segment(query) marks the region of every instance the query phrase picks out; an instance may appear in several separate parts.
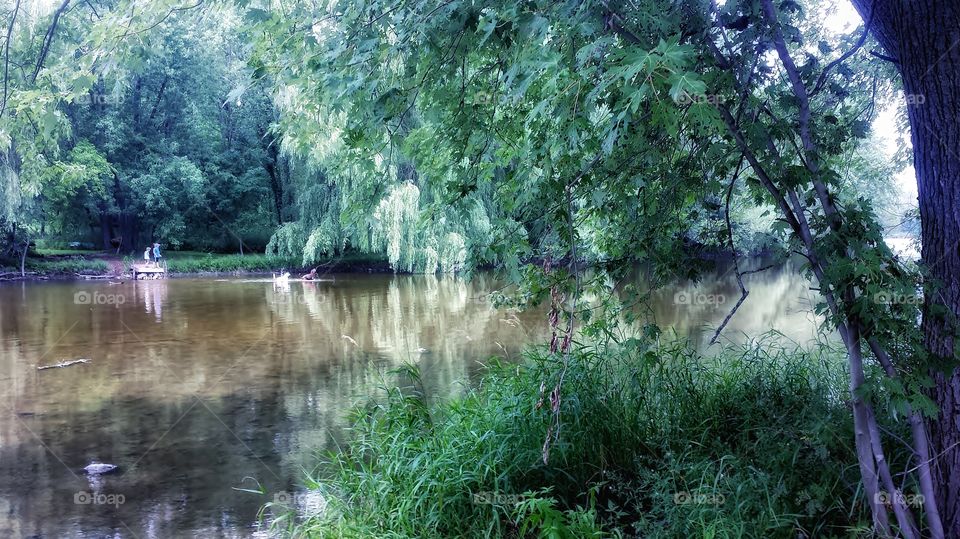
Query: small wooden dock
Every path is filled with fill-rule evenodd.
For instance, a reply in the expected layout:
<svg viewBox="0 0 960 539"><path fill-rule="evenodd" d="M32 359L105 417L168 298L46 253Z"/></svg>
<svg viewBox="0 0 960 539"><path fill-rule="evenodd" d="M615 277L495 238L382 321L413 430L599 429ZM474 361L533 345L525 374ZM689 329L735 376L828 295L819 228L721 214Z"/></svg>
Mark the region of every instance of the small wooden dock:
<svg viewBox="0 0 960 539"><path fill-rule="evenodd" d="M133 279L137 280L142 277L149 279L158 279L165 278L166 274L166 269L165 265L160 266L150 265L135 265L132 266Z"/></svg>

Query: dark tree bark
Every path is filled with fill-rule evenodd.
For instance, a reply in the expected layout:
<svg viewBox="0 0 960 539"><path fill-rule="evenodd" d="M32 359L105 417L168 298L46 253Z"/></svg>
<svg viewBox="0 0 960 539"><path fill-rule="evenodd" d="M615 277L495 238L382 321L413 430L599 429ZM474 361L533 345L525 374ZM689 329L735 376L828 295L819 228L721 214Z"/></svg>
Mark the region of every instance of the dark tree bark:
<svg viewBox="0 0 960 539"><path fill-rule="evenodd" d="M282 211L283 207L283 186L280 179L278 167L280 163L280 159L279 152L275 143L271 143L267 148L268 159L263 164L264 169L268 174L270 181L270 185L273 196L277 222L279 226L283 221Z"/></svg>
<svg viewBox="0 0 960 539"><path fill-rule="evenodd" d="M101 209L100 214L100 226L102 246L103 250L109 250L111 247L111 240L112 238L110 222L111 222L109 212L105 209Z"/></svg>
<svg viewBox="0 0 960 539"><path fill-rule="evenodd" d="M926 293L922 326L926 349L936 357L945 361L946 369L934 375L935 385L931 392L940 409L940 417L929 424L935 460L934 472L941 515L947 537L960 537L960 372L957 368L955 343L958 336L957 322L960 311L960 120L960 7L956 2L941 0L851 0L865 21L873 17L872 31L899 68L907 100L919 196L919 204L922 226L922 261L934 287L933 293Z"/></svg>
<svg viewBox="0 0 960 539"><path fill-rule="evenodd" d="M165 76L159 88L157 97L148 119L149 122L152 122L156 116L163 98L165 90L169 80L169 76Z"/></svg>
<svg viewBox="0 0 960 539"><path fill-rule="evenodd" d="M113 195L117 206L117 226L119 230L119 238L121 243L118 247L117 252L134 252L138 249L139 241L138 225L136 217L128 206L122 183L116 170L114 170L114 191Z"/></svg>
<svg viewBox="0 0 960 539"><path fill-rule="evenodd" d="M71 0L64 0L63 2L54 13L52 21L48 28L43 40L41 44L41 48L36 65L31 78L31 83L35 83L38 76L43 67L46 58L48 54L57 30L60 18L65 12Z"/></svg>
<svg viewBox="0 0 960 539"><path fill-rule="evenodd" d="M142 91L142 80L138 75L134 81L131 101L133 106L132 121L135 129L139 130L141 125L142 107L141 103Z"/></svg>

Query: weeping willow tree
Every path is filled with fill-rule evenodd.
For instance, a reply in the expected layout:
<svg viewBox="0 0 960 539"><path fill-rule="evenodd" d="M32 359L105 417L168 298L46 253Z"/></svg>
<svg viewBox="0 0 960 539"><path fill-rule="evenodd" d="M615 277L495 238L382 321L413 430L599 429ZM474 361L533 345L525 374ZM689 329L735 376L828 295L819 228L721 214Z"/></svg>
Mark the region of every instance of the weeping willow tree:
<svg viewBox="0 0 960 539"><path fill-rule="evenodd" d="M416 110L408 110L396 133L384 133L380 149L370 152L366 134L355 129L347 112L316 96L317 82L307 73L291 74L278 47L263 46L253 63L271 62L273 83L277 85L276 106L281 112L273 134L279 138L282 153L289 161L294 217L279 226L267 247L268 252L301 259L304 267L350 252L385 255L394 271L421 273L458 272L489 262L492 237L491 216L498 214L490 193L472 192L450 204L442 204L446 194L444 176L452 180L449 171L431 171L429 178L414 165L414 158L427 141L418 140L432 128ZM384 95L378 100L384 107L390 96Z"/></svg>
<svg viewBox="0 0 960 539"><path fill-rule="evenodd" d="M474 199L438 214L427 211L420 188L412 181L384 181L383 193L370 208L357 211L349 190L325 171L303 163L290 169L294 187L296 219L279 226L267 247L268 252L291 257L300 257L305 267L349 252L385 255L394 271L421 273L458 272L482 263L474 254L489 246L491 226L486 209L481 201Z"/></svg>

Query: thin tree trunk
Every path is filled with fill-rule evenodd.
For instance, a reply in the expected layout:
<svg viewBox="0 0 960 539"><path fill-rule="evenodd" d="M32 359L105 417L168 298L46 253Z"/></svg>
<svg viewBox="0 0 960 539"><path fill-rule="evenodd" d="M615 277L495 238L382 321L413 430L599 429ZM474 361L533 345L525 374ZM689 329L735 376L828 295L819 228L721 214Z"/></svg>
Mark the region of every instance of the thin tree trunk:
<svg viewBox="0 0 960 539"><path fill-rule="evenodd" d="M20 269L21 277L25 277L25 262L29 248L30 242L29 237L27 237L24 242L21 254L20 261Z"/></svg>
<svg viewBox="0 0 960 539"><path fill-rule="evenodd" d="M159 88L157 98L152 109L148 119L149 122L152 122L156 115L159 109L159 107L163 98L165 89L169 80L169 76L165 76Z"/></svg>
<svg viewBox="0 0 960 539"><path fill-rule="evenodd" d="M133 106L132 121L134 128L140 130L142 110L141 108L142 82L141 78L137 76L134 81L131 101Z"/></svg>
<svg viewBox="0 0 960 539"><path fill-rule="evenodd" d="M942 520L937 502L936 488L933 481L932 460L930 453L930 439L921 415L907 404L906 408L910 423L913 442L913 449L918 462L916 466L926 521L928 526L930 535L935 538L944 538L944 533ZM876 338L871 337L867 340L872 351L890 378L897 378L897 372L890 358L886 352L880 345Z"/></svg>
<svg viewBox="0 0 960 539"><path fill-rule="evenodd" d="M868 406L859 395L861 386L865 383L859 328L855 325L842 322L837 325L847 352L850 371L850 391L854 422L856 451L866 498L871 510L874 529L878 535L885 537L892 535L887 511L881 501L879 484L882 476L890 476L889 470L880 445L874 443L870 433L876 429L875 419ZM787 197L783 194L752 151L741 133L735 119L725 107L721 105L718 109L731 134L761 182L776 202L783 216L804 245L811 269L819 282L824 285L828 283L817 255L811 231L798 196L792 189L787 190ZM822 292L832 313L836 316L843 316L834 296L834 291L824 287ZM896 511L901 527L912 529L904 512Z"/></svg>
<svg viewBox="0 0 960 539"><path fill-rule="evenodd" d="M861 388L866 382L863 369L863 361L859 343L859 335L844 325L840 325L839 330L847 351L850 368L850 381L849 385L853 411L856 449L865 493L873 515L874 531L883 538L891 535L886 508L882 505L880 496L878 467L874 457L875 448L871 436L871 425L872 419L869 408L859 395Z"/></svg>

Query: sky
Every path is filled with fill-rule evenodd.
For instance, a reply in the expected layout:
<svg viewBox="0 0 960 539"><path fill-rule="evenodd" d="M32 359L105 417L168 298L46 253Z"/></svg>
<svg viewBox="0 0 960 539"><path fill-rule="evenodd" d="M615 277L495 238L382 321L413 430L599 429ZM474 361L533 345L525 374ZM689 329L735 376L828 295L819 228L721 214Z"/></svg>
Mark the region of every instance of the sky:
<svg viewBox="0 0 960 539"><path fill-rule="evenodd" d="M826 18L823 23L829 31L835 33L849 33L862 24L862 19L849 0L834 0L831 9L835 10L834 15ZM882 141L887 154L892 157L896 151L900 132L895 121L895 112L892 106L879 111L873 125L874 132ZM900 191L902 203L914 208L917 204L917 191L915 171L911 165L896 175L896 184ZM909 141L909 136L903 138Z"/></svg>

